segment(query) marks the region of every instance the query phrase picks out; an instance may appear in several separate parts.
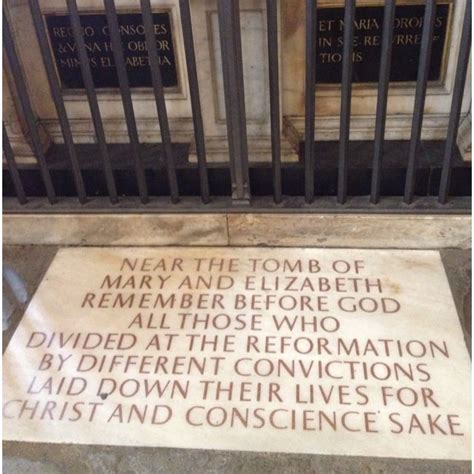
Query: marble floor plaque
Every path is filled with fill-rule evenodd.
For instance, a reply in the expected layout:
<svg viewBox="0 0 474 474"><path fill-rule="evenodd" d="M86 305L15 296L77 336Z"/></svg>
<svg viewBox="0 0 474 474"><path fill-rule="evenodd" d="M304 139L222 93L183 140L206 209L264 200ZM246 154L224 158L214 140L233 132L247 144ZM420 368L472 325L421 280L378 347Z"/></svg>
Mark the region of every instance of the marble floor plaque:
<svg viewBox="0 0 474 474"><path fill-rule="evenodd" d="M59 250L4 354L3 416L4 439L17 441L191 448L459 460L470 460L470 361L444 269L438 252L253 248L77 248Z"/></svg>

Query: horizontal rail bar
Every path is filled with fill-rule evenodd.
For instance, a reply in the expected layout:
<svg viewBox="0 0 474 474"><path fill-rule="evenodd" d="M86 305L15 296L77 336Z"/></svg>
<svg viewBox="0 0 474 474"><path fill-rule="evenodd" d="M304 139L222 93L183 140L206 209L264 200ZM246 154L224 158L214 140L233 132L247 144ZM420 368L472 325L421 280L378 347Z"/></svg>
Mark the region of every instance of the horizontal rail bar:
<svg viewBox="0 0 474 474"><path fill-rule="evenodd" d="M48 213L49 214L70 212L76 214L131 213L156 213L161 214L198 213L249 213L249 207L244 205L239 206L229 197L216 196L209 204L203 204L200 197L183 196L178 204L171 203L167 197L160 197L151 199L149 205L143 206L138 197L124 197L117 205L111 205L106 198L92 198L84 205L79 204L75 198L61 198L57 206L48 206L46 198L30 198L26 205L19 205L16 198L4 198L4 212L14 214ZM437 197L421 197L409 205L405 204L400 196L394 197L382 196L378 206L372 206L369 197L349 197L344 206L338 205L336 197L320 197L311 204L306 203L304 197L292 197L284 196L281 204L275 204L272 196L253 196L252 213L264 213L285 214L298 212L309 213L320 213L341 214L350 213L387 214L442 214L471 215L471 197L455 197L445 205L438 204Z"/></svg>

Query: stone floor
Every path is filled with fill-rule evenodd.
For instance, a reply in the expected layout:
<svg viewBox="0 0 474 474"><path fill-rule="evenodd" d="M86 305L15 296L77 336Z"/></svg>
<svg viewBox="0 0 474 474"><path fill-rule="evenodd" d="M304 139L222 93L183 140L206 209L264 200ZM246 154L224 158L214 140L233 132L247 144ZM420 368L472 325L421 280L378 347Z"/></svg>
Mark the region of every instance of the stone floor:
<svg viewBox="0 0 474 474"><path fill-rule="evenodd" d="M232 473L329 473L334 474L357 473L372 474L395 473L471 473L471 463L465 462L412 460L352 457L216 451L208 450L190 450L155 448L39 444L33 443L3 442L3 469L5 473L49 473L125 473L129 474L150 473L215 473L219 472ZM6 246L4 250L4 294L8 297L10 312L4 320L3 343L4 351L26 307L59 247L48 246ZM441 250L441 255L444 263L469 350L471 345L471 255L469 250ZM7 278L10 284L5 284Z"/></svg>

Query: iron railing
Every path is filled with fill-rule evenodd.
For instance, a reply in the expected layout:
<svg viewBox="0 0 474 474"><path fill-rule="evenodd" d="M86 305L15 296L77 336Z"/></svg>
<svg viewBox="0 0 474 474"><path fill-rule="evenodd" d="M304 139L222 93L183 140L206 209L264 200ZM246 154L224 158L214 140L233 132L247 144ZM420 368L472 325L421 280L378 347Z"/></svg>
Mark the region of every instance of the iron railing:
<svg viewBox="0 0 474 474"><path fill-rule="evenodd" d="M201 204L187 194L186 183L181 184L173 147L154 33L150 0L140 0L160 132L167 180L167 196L158 197L150 192L150 180L144 163L120 36L118 19L114 0L103 0L105 9L129 139L129 154L133 159L137 196L122 197L118 190L113 162L111 158L81 27L81 19L76 0L67 0L68 12L106 184L108 198L116 209L150 211L179 209L206 210L238 209L243 208L289 210L296 208L324 211L347 211L356 210L413 212L434 211L465 211L470 208L470 199L450 199L450 180L471 45L471 1L466 3L441 175L437 196L415 197L415 184L419 163L419 153L434 27L436 0L426 0L413 115L403 196L383 196L381 186L384 169L384 142L396 0L385 1L370 188L366 196L348 196L348 176L351 157L349 149L350 142L353 38L356 0L346 0L345 4L340 121L340 137L338 148L337 190L334 197L316 195L315 176L318 156L315 152L315 114L317 27L317 0L306 0L306 21L305 120L303 162L304 189L290 197L284 195L281 149L280 91L277 0L266 0L271 142L271 197L251 192L251 176L256 173L249 161L243 70L239 0L217 0L229 156L228 167L230 178L227 198L213 196L209 181L214 168L206 162L206 149L189 0L180 0L179 4L198 164L188 171L198 177ZM74 211L104 209L108 207L103 197L89 195L63 98L38 0L29 0L37 37L70 164L75 189L76 203L72 203L72 198L58 194L40 138L37 121L28 93L25 79L5 5L3 15L3 34L4 48L41 177L50 210ZM3 128L3 149L8 178L16 194L17 204L4 197L6 211L16 212L46 209L40 196L27 196L4 123Z"/></svg>

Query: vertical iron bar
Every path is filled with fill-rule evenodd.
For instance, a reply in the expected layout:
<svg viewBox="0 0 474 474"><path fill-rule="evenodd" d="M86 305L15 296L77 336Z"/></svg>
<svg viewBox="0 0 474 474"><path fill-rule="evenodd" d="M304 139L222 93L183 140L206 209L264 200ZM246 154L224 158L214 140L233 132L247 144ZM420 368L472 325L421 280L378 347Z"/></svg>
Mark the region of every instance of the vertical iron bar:
<svg viewBox="0 0 474 474"><path fill-rule="evenodd" d="M139 138L127 72L124 58L122 45L117 14L114 0L104 0L104 4L115 63L119 84L130 143L135 167L135 171L141 202L145 205L149 200L148 192L143 164L140 154L139 142Z"/></svg>
<svg viewBox="0 0 474 474"><path fill-rule="evenodd" d="M465 13L460 46L454 85L453 90L453 95L451 107L444 155L440 186L438 200L440 204L445 204L448 199L450 184L452 158L456 143L466 78L468 68L471 45L471 28L472 2L468 0Z"/></svg>
<svg viewBox="0 0 474 474"><path fill-rule="evenodd" d="M189 0L180 0L180 9L186 60L191 103L193 117L194 133L199 171L201 196L203 202L208 203L210 199L209 194L209 188L206 158L205 141L198 82L194 43L190 8L189 4Z"/></svg>
<svg viewBox="0 0 474 474"><path fill-rule="evenodd" d="M238 137L240 143L241 153L238 155L239 159L239 166L242 170L243 182L245 193L244 199L250 199L250 185L248 159L248 147L246 121L245 96L243 70L243 61L241 37L240 6L240 0L232 0L232 17L233 22L231 30L235 47L235 54L234 61L236 70L235 79L235 89L237 93L238 99L239 112L236 116L239 133Z"/></svg>
<svg viewBox="0 0 474 474"><path fill-rule="evenodd" d="M3 151L12 180L18 200L21 204L25 204L27 201L25 193L18 170L16 163L11 145L8 136L4 122L2 122L2 132L3 134L2 139Z"/></svg>
<svg viewBox="0 0 474 474"><path fill-rule="evenodd" d="M140 0L144 27L153 86L155 97L159 123L165 160L167 168L168 179L170 190L171 201L175 203L179 202L179 192L172 148L171 139L161 74L154 27L153 17L150 0Z"/></svg>
<svg viewBox="0 0 474 474"><path fill-rule="evenodd" d="M3 12L3 33L4 49L7 55L11 70L16 86L21 106L28 128L32 144L33 151L38 162L39 168L49 201L52 205L57 202L57 198L45 157L33 110L28 95L27 87L13 40L11 29L7 17L7 13L4 5Z"/></svg>
<svg viewBox="0 0 474 474"><path fill-rule="evenodd" d="M238 189L237 182L241 183L242 181L241 174L237 179L236 161L234 157L235 151L233 127L234 129L233 117L229 111L232 110L231 94L227 93L229 81L229 67L227 63L228 59L228 54L225 53L225 49L230 40L228 36L228 28L224 28L224 20L221 19L221 13L219 13L219 2L218 5L218 17L221 53L224 94L225 109L226 113L226 125L228 140L228 144L231 181L232 190L231 191L233 197L236 191L236 190L244 193L243 187Z"/></svg>
<svg viewBox="0 0 474 474"><path fill-rule="evenodd" d="M304 159L305 191L305 199L307 203L311 203L314 198L314 158L315 106L315 91L316 69L317 11L317 0L306 0L306 19L305 42L305 56L306 60L305 81L305 142Z"/></svg>
<svg viewBox="0 0 474 474"><path fill-rule="evenodd" d="M233 186L233 196L236 201L248 201L250 194L248 163L248 153L243 75L241 40L239 0L218 0L218 12L221 50L226 110L226 122L228 137Z"/></svg>
<svg viewBox="0 0 474 474"><path fill-rule="evenodd" d="M423 118L430 64L434 26L436 14L436 0L426 0L425 10L423 22L423 27L416 87L415 102L411 133L410 145L404 196L404 203L409 204L413 201L415 184L416 173L419 161L417 152L421 135Z"/></svg>
<svg viewBox="0 0 474 474"><path fill-rule="evenodd" d="M382 164L384 144L386 117L388 96L391 65L392 45L394 24L396 5L396 0L386 0L384 11L384 16L380 64L377 105L375 126L374 149L371 188L371 203L376 204L380 199Z"/></svg>
<svg viewBox="0 0 474 474"><path fill-rule="evenodd" d="M352 80L352 71L353 61L352 57L353 49L354 25L356 0L346 0L344 18L343 58L342 71L341 98L340 125L340 140L338 166L338 203L342 204L346 201L347 195L347 156L349 144L350 132L351 102Z"/></svg>
<svg viewBox="0 0 474 474"><path fill-rule="evenodd" d="M267 0L266 4L267 8L267 33L269 72L270 104L271 122L272 159L273 175L273 190L275 203L280 203L282 199L281 153L280 122L279 78L278 27L278 6L276 0Z"/></svg>
<svg viewBox="0 0 474 474"><path fill-rule="evenodd" d="M76 0L66 0L72 29L83 80L87 96L93 123L96 135L101 156L102 156L109 197L112 203L116 203L118 200L114 176L107 147L106 139L94 84L90 67L89 61L81 28L81 24L78 10Z"/></svg>
<svg viewBox="0 0 474 474"><path fill-rule="evenodd" d="M65 145L68 151L71 163L72 172L79 201L84 204L87 200L85 188L70 126L61 92L61 87L56 72L42 16L39 5L38 0L29 0L30 8L46 72L51 93L55 106L60 124Z"/></svg>

